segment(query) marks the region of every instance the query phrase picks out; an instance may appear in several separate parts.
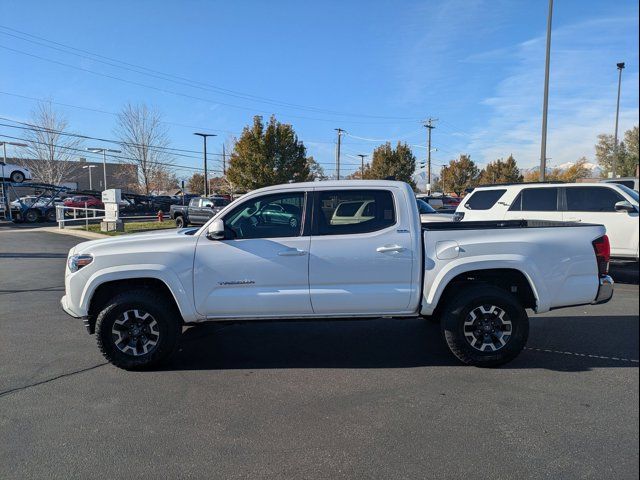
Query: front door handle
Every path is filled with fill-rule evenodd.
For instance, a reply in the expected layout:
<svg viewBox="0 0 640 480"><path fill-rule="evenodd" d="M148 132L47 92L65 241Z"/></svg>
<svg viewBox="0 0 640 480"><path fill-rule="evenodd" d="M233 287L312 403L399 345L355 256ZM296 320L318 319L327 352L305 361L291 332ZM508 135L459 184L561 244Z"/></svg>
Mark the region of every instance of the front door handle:
<svg viewBox="0 0 640 480"><path fill-rule="evenodd" d="M292 249L285 250L280 252L278 252L278 256L302 256L307 254L307 252L306 251L294 248L290 248Z"/></svg>
<svg viewBox="0 0 640 480"><path fill-rule="evenodd" d="M395 252L400 252L406 250L404 247L397 245L384 245L386 246L379 247L375 250L380 253Z"/></svg>

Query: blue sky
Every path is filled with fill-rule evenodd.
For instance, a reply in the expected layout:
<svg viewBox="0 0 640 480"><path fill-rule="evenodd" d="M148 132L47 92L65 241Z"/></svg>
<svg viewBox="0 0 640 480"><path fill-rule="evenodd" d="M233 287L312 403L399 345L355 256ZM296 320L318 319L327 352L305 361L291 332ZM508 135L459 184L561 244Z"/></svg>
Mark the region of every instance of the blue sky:
<svg viewBox="0 0 640 480"><path fill-rule="evenodd" d="M312 155L333 173L336 127L345 128L343 168L357 169L359 153L369 154L381 140L410 142L418 158L425 158L425 130L419 121L428 117L439 118L433 133L434 163L441 164L465 152L480 164L513 154L523 168L538 164L543 83L547 0L490 0L305 2L287 1L55 1L3 0L0 11L0 116L27 121L36 102L23 97L42 98L85 109L55 105L66 115L74 132L112 139L115 116L86 109L117 112L125 102L143 102L158 107L168 124L173 147L199 150L202 142L191 134L197 129L220 134L211 141L211 151L220 153L222 142L241 132L255 114L275 114L279 120L292 124ZM638 123L638 2L555 0L553 27L548 154L552 165L592 156L597 133L613 133L617 79L616 62L625 61L621 109L621 131ZM90 55L79 56L46 47L51 44L20 32L189 80L177 83L100 63ZM198 159L179 158L180 165L200 166ZM0 135L18 136L15 130L0 126ZM183 169L178 175L185 178L191 173Z"/></svg>

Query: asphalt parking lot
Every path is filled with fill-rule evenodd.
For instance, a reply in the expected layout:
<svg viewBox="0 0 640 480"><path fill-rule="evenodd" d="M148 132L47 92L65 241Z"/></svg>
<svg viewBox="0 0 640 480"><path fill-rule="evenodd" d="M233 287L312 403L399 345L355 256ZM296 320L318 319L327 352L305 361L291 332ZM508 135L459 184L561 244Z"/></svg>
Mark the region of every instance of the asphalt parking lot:
<svg viewBox="0 0 640 480"><path fill-rule="evenodd" d="M384 478L638 478L638 330L639 320L637 263L611 269L617 283L614 299L607 305L571 308L533 317L528 349L512 363L497 370L461 366L446 350L435 324L417 320L394 320L233 324L194 327L185 332L181 349L163 371L127 373L107 365L80 321L64 315L58 302L63 293L63 268L68 249L83 239L45 231L0 230L0 478Z"/></svg>

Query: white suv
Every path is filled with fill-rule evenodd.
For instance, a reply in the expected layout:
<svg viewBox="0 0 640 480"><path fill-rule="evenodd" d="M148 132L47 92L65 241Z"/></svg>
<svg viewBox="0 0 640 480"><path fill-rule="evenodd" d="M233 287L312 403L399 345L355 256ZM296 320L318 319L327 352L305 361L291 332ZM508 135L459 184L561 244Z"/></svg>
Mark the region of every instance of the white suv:
<svg viewBox="0 0 640 480"><path fill-rule="evenodd" d="M464 199L457 209L454 221L509 220L519 219L592 223L605 225L611 245L611 256L622 259L639 259L639 247L638 192L623 185L611 183L526 183L478 187Z"/></svg>
<svg viewBox="0 0 640 480"><path fill-rule="evenodd" d="M28 168L19 166L20 165L6 163L0 160L0 174L3 180L8 180L12 182L21 183L26 180L31 180L32 176L30 171Z"/></svg>

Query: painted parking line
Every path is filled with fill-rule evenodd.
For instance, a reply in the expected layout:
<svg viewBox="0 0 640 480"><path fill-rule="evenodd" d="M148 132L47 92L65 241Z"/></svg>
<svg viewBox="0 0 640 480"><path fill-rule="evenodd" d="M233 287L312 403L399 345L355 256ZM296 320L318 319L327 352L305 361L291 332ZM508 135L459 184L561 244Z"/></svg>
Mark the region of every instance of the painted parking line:
<svg viewBox="0 0 640 480"><path fill-rule="evenodd" d="M561 354L565 355L569 355L581 357L601 359L611 360L625 362L640 363L639 359L632 359L617 357L604 356L600 355L580 353L564 351L548 349L532 347L525 347L525 350L547 353Z"/></svg>

